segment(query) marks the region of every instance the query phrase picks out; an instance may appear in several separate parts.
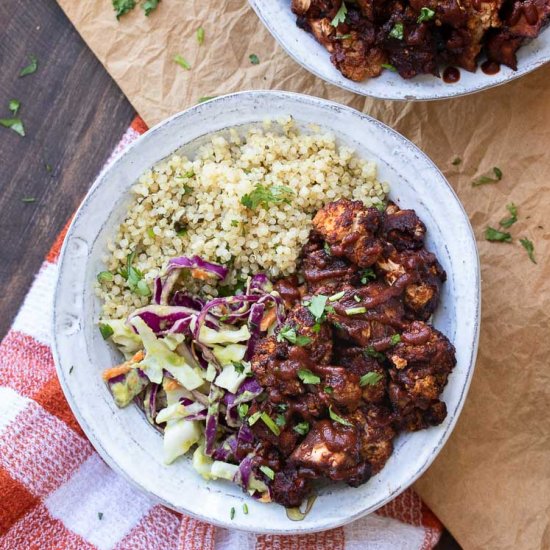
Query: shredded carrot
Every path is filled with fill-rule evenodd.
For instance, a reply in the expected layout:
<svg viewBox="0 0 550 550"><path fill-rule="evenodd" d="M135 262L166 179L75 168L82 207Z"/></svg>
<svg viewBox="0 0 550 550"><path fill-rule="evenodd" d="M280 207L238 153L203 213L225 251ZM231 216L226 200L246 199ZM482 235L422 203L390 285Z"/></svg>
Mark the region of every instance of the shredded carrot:
<svg viewBox="0 0 550 550"><path fill-rule="evenodd" d="M144 358L144 354L142 350L140 350L129 360L122 364L111 368L106 369L102 374L102 378L106 381L118 376L128 373L132 368L133 364L141 362Z"/></svg>
<svg viewBox="0 0 550 550"><path fill-rule="evenodd" d="M178 389L182 386L175 380L171 379L167 379L165 378L164 380L163 387L165 391L173 391Z"/></svg>
<svg viewBox="0 0 550 550"><path fill-rule="evenodd" d="M195 268L191 270L191 276L196 279L202 280L206 280L210 278L211 275L206 271L202 269L198 268Z"/></svg>
<svg viewBox="0 0 550 550"><path fill-rule="evenodd" d="M262 331L266 331L276 319L276 308L274 307L270 309L264 314L264 315L260 323L260 330Z"/></svg>

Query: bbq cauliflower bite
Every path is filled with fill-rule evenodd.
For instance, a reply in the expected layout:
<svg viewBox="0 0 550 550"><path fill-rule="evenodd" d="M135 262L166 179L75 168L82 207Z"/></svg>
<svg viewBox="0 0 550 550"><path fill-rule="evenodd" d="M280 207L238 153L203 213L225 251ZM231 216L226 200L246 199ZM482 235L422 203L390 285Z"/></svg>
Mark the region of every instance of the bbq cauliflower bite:
<svg viewBox="0 0 550 550"><path fill-rule="evenodd" d="M394 203L390 202L387 206L382 218L381 231L381 236L395 247L398 251L419 249L423 247L426 232L426 228L424 224L413 210L402 210Z"/></svg>
<svg viewBox="0 0 550 550"><path fill-rule="evenodd" d="M403 301L407 312L407 317L427 321L438 306L441 285L446 279L446 274L434 255L424 249L409 251L397 252L393 246L389 245L385 249L381 259L376 264L377 271L382 274L388 285L404 289Z"/></svg>
<svg viewBox="0 0 550 550"><path fill-rule="evenodd" d="M368 268L377 261L382 251L382 242L376 235L381 223L381 214L375 207L367 208L361 201L351 201L344 198L327 205L317 212L313 220L313 227L324 239L329 245L331 254L337 257L345 257L361 268Z"/></svg>
<svg viewBox="0 0 550 550"><path fill-rule="evenodd" d="M389 396L395 411L401 415L408 416L415 408L427 412L438 399L446 383L449 374L456 364L455 351L454 347L445 336L434 328L420 321L414 321L401 335L401 342L394 347L387 355L392 366L389 371L391 379L389 386Z"/></svg>

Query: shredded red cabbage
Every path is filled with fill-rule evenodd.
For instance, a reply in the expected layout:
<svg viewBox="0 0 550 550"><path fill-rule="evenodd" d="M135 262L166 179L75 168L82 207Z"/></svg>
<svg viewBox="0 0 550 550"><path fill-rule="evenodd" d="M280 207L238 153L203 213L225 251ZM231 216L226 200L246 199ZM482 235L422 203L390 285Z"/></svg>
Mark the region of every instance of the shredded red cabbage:
<svg viewBox="0 0 550 550"><path fill-rule="evenodd" d="M227 277L229 270L224 266L206 261L196 255L191 257L183 257L185 256L170 259L168 265L167 271L170 272L175 269L181 269L185 268L190 269L198 269L206 272L212 275L222 281Z"/></svg>

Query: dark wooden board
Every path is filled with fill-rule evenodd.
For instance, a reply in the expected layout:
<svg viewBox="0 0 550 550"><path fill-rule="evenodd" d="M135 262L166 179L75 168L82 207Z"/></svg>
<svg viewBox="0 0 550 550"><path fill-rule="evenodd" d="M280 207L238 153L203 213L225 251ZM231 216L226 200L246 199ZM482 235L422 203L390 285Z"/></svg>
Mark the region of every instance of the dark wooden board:
<svg viewBox="0 0 550 550"><path fill-rule="evenodd" d="M26 128L26 137L22 138L11 130L0 128L0 321L0 339L6 333L50 245L78 205L134 115L134 111L117 86L81 39L54 0L3 0L0 5L0 118L9 118L8 101L17 98L21 103L20 115ZM19 78L19 70L26 65L30 54L36 55L40 66L35 74ZM34 197L35 203L23 203L22 197ZM52 165L52 172L48 173L46 164Z"/></svg>

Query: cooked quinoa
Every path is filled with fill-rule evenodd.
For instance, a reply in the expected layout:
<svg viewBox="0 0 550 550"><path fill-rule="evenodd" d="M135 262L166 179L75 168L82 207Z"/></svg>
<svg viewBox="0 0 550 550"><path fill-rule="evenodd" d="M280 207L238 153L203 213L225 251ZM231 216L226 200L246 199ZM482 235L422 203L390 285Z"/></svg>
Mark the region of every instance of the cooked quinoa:
<svg viewBox="0 0 550 550"><path fill-rule="evenodd" d="M107 270L114 274L114 278L97 283L97 293L103 301L102 317L107 318L123 318L134 309L149 303L150 297L131 292L120 270L125 268L128 254L136 250L133 266L139 269L150 287L171 257L198 255L206 260L231 265L230 273L223 285L231 285L253 273L265 272L273 278L293 274L301 248L308 238L313 215L325 204L342 197L360 200L369 206L384 203L388 189L387 184L377 181L375 162L358 158L352 149L337 145L334 135L316 127L307 132L300 131L290 118L276 124L266 123L249 128L244 137L234 129L212 136L209 142L198 150L194 160L174 154L143 174L132 188L134 199L108 248L108 253L103 259ZM265 189L282 189L284 202L261 204L255 208L248 208L241 203L242 199L254 192L258 184ZM201 291L204 295L217 296L215 283L202 282Z"/></svg>

